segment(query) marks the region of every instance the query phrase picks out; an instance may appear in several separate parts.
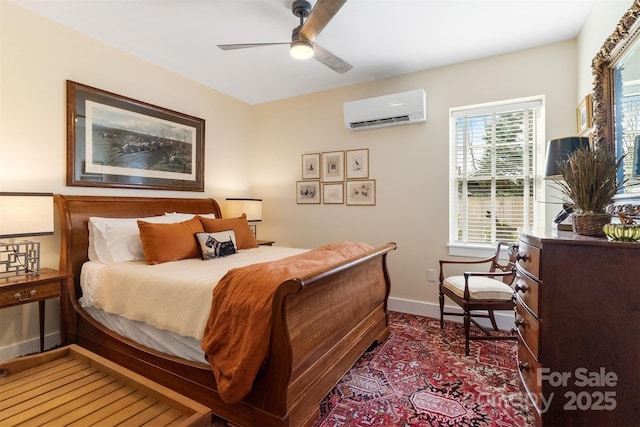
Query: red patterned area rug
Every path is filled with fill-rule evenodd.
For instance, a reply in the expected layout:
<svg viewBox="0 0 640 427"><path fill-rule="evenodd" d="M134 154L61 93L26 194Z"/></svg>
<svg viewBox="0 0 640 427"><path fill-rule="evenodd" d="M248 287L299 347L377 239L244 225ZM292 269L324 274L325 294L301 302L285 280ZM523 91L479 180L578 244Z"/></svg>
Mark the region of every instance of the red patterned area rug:
<svg viewBox="0 0 640 427"><path fill-rule="evenodd" d="M390 312L391 335L387 341L365 353L321 403L321 415L313 427L335 427L406 426L418 427L445 426L529 426L534 424L531 406L520 389L516 363L516 341L472 341L470 357L464 356L464 334L462 324L447 321L443 330L436 319L394 312Z"/></svg>

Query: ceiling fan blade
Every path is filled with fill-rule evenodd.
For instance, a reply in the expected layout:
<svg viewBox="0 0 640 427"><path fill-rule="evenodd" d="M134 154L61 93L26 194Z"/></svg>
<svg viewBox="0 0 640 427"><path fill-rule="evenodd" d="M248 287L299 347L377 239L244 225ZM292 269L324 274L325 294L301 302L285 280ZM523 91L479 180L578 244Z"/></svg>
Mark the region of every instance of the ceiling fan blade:
<svg viewBox="0 0 640 427"><path fill-rule="evenodd" d="M320 46L316 43L314 43L314 53L313 58L334 71L342 75L354 67L353 66Z"/></svg>
<svg viewBox="0 0 640 427"><path fill-rule="evenodd" d="M306 39L312 42L315 38L324 28L346 2L348 0L318 0L306 21L300 30L300 34Z"/></svg>
<svg viewBox="0 0 640 427"><path fill-rule="evenodd" d="M289 45L291 42L283 42L281 43L258 43L236 44L227 44L217 45L220 49L225 50L232 50L249 48L269 46L276 45Z"/></svg>

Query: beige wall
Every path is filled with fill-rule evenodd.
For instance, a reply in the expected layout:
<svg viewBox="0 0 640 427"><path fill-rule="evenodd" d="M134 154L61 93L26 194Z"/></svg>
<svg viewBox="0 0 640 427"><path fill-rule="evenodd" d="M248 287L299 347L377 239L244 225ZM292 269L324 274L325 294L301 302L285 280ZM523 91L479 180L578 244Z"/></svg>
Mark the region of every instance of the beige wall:
<svg viewBox="0 0 640 427"><path fill-rule="evenodd" d="M65 80L69 79L206 119L206 196L217 197L251 195L264 198L264 220L258 227L258 237L274 239L281 245L309 247L336 240L361 240L375 245L395 240L400 248L390 255L392 297L399 308L429 310L437 303L437 284L426 282L426 268L437 269L437 260L447 256L448 202L448 114L451 107L539 95L545 95L546 119L546 139L575 133L575 105L590 86L586 66L625 9L607 8L610 13L592 14L581 36L575 40L481 60L255 106L250 106L46 20L6 2L0 3L0 191L46 191L73 194L104 194L189 197L203 194L193 193L65 187ZM368 148L370 152L370 176L377 181L377 205L373 207L352 207L333 205L295 205L295 183L301 172L302 153ZM355 132L348 131L343 127L342 102L423 87L428 95L428 122L421 124ZM0 310L0 350L37 337L37 309L31 305ZM58 232L54 236L42 238L45 266L58 266ZM48 301L47 333L57 332L57 302Z"/></svg>
<svg viewBox="0 0 640 427"><path fill-rule="evenodd" d="M538 95L545 95L547 137L570 135L574 130L576 58L575 40L548 46L373 82L256 106L254 128L259 139L254 140L254 191L265 199L264 221L259 227L260 235L288 245L307 247L342 239L365 241L375 245L390 241L398 242L398 250L389 257L393 285L391 296L396 299L437 304L437 285L426 281L428 268L438 269L438 259L447 257L448 222L449 108ZM377 207L327 205L295 205L295 181L301 178L301 154L317 152L369 148L370 177L377 180ZM343 127L342 102L424 87L427 94L428 118L427 123L352 132Z"/></svg>
<svg viewBox="0 0 640 427"><path fill-rule="evenodd" d="M97 189L65 186L66 136L65 83L68 79L205 119L205 196L220 198L230 195L250 195L249 165L245 160L250 152L251 132L251 110L249 105L215 91L47 20L5 1L0 1L0 191L36 191L73 194L99 194L193 197L202 197L203 193L156 191L143 191L123 189ZM0 349L38 336L37 321L37 303L0 310ZM59 238L57 231L55 236L40 238L43 248L43 266L58 268ZM59 330L58 302L50 299L47 303L47 334Z"/></svg>

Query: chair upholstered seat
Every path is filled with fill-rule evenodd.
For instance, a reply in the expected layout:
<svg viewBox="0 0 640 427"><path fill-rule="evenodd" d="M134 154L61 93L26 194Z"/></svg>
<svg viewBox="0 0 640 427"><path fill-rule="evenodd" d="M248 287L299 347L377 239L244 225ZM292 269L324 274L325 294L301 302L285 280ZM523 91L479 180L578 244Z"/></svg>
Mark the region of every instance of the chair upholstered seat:
<svg viewBox="0 0 640 427"><path fill-rule="evenodd" d="M488 318L494 331L498 331L494 310L510 310L512 314L515 306L513 285L515 277L515 268L518 251L517 245L504 242L497 242L495 254L491 257L477 260L440 260L439 291L440 315L440 327L444 328L444 315L463 316L465 337L465 353L468 357L470 350L469 340L490 339L516 339L516 335L493 334L474 318ZM462 309L462 313L455 311L445 311L445 296ZM471 322L485 334L471 336L470 329ZM452 268L457 266L458 271L449 276L445 272L445 267ZM501 263L502 250L507 250L508 258ZM460 275L459 271L466 266L474 268ZM488 271L479 271L477 267L488 265Z"/></svg>
<svg viewBox="0 0 640 427"><path fill-rule="evenodd" d="M514 291L512 287L501 281L492 278L480 276L482 277L469 277L469 291L470 299L475 300L511 300ZM465 276L452 276L444 279L443 286L450 290L461 298L464 298L465 280Z"/></svg>

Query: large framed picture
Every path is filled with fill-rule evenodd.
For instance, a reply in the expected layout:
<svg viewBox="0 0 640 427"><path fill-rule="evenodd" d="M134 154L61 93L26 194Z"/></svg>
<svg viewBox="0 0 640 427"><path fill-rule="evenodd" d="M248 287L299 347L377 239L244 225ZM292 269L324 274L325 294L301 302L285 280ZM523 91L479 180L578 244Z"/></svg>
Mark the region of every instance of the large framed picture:
<svg viewBox="0 0 640 427"><path fill-rule="evenodd" d="M320 181L297 181L296 186L296 200L297 204L319 204L321 199L320 192Z"/></svg>
<svg viewBox="0 0 640 427"><path fill-rule="evenodd" d="M369 149L360 149L358 150L346 150L346 179L354 179L369 178Z"/></svg>
<svg viewBox="0 0 640 427"><path fill-rule="evenodd" d="M376 205L376 197L375 180L355 180L355 181L346 181L346 205Z"/></svg>
<svg viewBox="0 0 640 427"><path fill-rule="evenodd" d="M312 154L302 154L302 179L320 179L320 153L314 153Z"/></svg>
<svg viewBox="0 0 640 427"><path fill-rule="evenodd" d="M67 186L109 187L193 191L204 191L204 143L205 121L201 119L71 81L67 81Z"/></svg>
<svg viewBox="0 0 640 427"><path fill-rule="evenodd" d="M326 152L322 153L322 182L339 182L344 181L344 151L336 151L332 152Z"/></svg>

